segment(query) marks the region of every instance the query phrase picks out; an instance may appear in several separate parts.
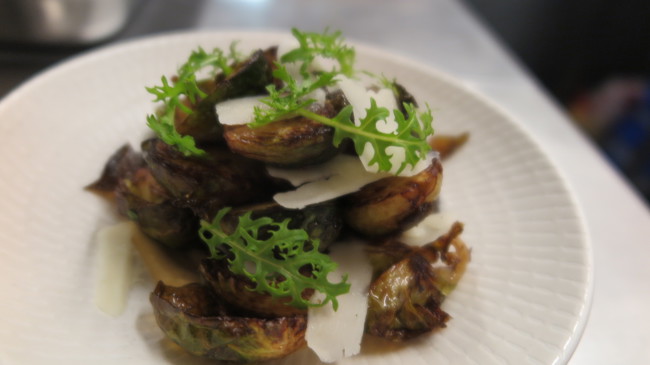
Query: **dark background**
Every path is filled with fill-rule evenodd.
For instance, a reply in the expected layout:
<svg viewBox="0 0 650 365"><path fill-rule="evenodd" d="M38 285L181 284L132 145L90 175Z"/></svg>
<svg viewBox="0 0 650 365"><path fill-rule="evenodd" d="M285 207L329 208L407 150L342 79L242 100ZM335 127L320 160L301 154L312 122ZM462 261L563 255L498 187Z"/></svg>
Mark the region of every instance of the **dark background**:
<svg viewBox="0 0 650 365"><path fill-rule="evenodd" d="M621 1L591 0L462 0L494 33L567 111L573 120L602 150L611 163L626 175L650 203L650 0L625 0Z"/></svg>

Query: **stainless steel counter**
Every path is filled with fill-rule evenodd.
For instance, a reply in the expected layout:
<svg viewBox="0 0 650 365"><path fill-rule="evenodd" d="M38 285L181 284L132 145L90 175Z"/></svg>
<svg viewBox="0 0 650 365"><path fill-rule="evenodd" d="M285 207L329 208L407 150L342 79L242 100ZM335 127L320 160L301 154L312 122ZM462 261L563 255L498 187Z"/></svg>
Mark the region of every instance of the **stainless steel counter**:
<svg viewBox="0 0 650 365"><path fill-rule="evenodd" d="M648 208L629 186L607 163L596 148L572 125L563 112L538 85L535 80L504 47L461 3L451 0L334 0L326 1L304 0L225 0L219 1L157 0L144 2L129 25L110 42L117 42L149 33L178 29L287 29L292 26L319 31L327 27L342 30L348 39L367 43L391 50L453 75L469 87L481 93L504 109L530 133L566 179L585 217L592 242L595 267L595 293L590 320L582 340L570 363L574 365L613 364L650 364L650 291L647 286L650 270L645 258L650 256L650 213ZM54 60L80 50L58 49L58 56L24 49L19 52L4 50L0 51L0 96Z"/></svg>

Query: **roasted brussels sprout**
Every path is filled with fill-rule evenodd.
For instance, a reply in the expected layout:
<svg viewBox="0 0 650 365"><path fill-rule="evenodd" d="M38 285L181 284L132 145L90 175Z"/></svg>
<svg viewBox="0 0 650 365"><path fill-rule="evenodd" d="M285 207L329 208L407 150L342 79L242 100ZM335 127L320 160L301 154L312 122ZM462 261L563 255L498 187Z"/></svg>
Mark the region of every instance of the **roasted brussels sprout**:
<svg viewBox="0 0 650 365"><path fill-rule="evenodd" d="M187 246L200 241L198 234L198 219L189 208L178 207L174 204L168 191L155 180L149 168L141 167L129 177L121 180L116 193L116 199L119 211L131 219L137 222L143 233L166 246L177 248Z"/></svg>
<svg viewBox="0 0 650 365"><path fill-rule="evenodd" d="M260 163L232 153L226 149L218 147L206 148L207 155L203 157L188 157L184 156L174 148L158 139L150 139L142 143L143 156L150 168L153 175L171 194L181 204L199 211L218 209L224 206L233 206L270 200L277 186L275 180L269 177L264 166Z"/></svg>
<svg viewBox="0 0 650 365"><path fill-rule="evenodd" d="M265 52L261 50L256 51L246 60L235 65L233 73L226 77L217 76L216 84L212 92L192 106L193 113L186 115L177 115L175 121L175 128L181 135L190 135L198 141L217 141L222 139L223 127L219 122L214 107L217 102L224 101L232 98L250 95L259 95L266 91L265 87L273 82L272 73L272 62L275 58L275 49L270 49Z"/></svg>
<svg viewBox="0 0 650 365"><path fill-rule="evenodd" d="M199 284L191 284L178 288L166 286L160 281L150 297L158 325L169 338L190 353L208 358L225 361L248 362L270 360L283 357L305 346L304 336L306 328L306 316L279 317L270 319L231 316L219 302L218 298L206 287Z"/></svg>
<svg viewBox="0 0 650 365"><path fill-rule="evenodd" d="M141 155L133 150L128 143L117 150L109 159L105 165L99 179L87 186L86 189L106 196L110 198L114 197L114 194L120 180L131 175L137 169L145 165L144 161Z"/></svg>
<svg viewBox="0 0 650 365"><path fill-rule="evenodd" d="M420 173L410 177L388 177L364 186L358 191L343 198L344 219L347 225L366 236L373 237L391 234L405 229L416 223L428 213L439 193L442 181L442 167L439 160L434 159L429 167Z"/></svg>
<svg viewBox="0 0 650 365"><path fill-rule="evenodd" d="M301 315L306 315L307 311L288 305L292 298L276 298L268 294L256 292L251 290L256 285L246 277L232 273L229 268L226 260L206 259L201 263L200 269L202 276L211 286L215 293L233 308L237 308L241 312L247 315L252 315L267 318Z"/></svg>
<svg viewBox="0 0 650 365"><path fill-rule="evenodd" d="M369 295L369 306L366 322L367 332L373 335L396 341L409 339L430 331L435 328L444 327L449 315L439 308L445 297L435 285L435 278L429 262L420 255L413 255L392 266L371 284Z"/></svg>
<svg viewBox="0 0 650 365"><path fill-rule="evenodd" d="M469 250L458 237L462 231L462 225L456 222L447 233L433 242L422 247L403 251L407 256L392 265L371 283L369 291L368 312L366 323L366 331L370 334L394 341L400 341L412 338L440 327L444 327L450 316L440 308L446 296L460 279L470 258ZM388 261L394 260L393 245L387 245L385 249ZM439 261L443 263L442 267L432 266ZM453 245L455 252L449 250ZM375 248L375 254L380 252Z"/></svg>
<svg viewBox="0 0 650 365"><path fill-rule="evenodd" d="M252 128L247 125L224 125L224 137L230 149L234 152L250 158L278 166L287 167L296 167L324 162L334 156L339 151L332 143L334 132L333 128L303 117L297 117L289 119L278 121L256 128ZM328 117L333 117L337 112L331 104L327 103L314 111Z"/></svg>

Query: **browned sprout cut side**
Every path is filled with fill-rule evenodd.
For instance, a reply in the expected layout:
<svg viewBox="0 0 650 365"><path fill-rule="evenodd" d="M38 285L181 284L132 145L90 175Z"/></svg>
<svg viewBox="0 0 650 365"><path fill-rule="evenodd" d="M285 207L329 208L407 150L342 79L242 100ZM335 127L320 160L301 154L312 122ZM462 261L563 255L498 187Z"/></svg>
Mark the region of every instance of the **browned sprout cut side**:
<svg viewBox="0 0 650 365"><path fill-rule="evenodd" d="M270 200L276 186L275 181L268 175L264 166L260 163L235 154L226 149L219 147L206 148L207 155L200 157L186 157L173 147L157 139L151 139L142 143L143 156L156 180L168 190L179 203L197 210L208 209L212 206L216 206L217 210L224 206L232 206Z"/></svg>
<svg viewBox="0 0 650 365"><path fill-rule="evenodd" d="M366 321L366 331L373 335L394 341L406 340L445 326L450 316L440 308L446 296L455 286L462 276L470 257L470 252L458 237L462 231L462 225L456 222L447 234L420 248L404 248L400 251L407 256L391 265L372 282L369 290L368 313ZM373 248L374 262L384 265L396 260L394 243L384 246L385 257L380 259L382 248ZM443 263L440 267L433 265ZM455 251L449 251L452 246Z"/></svg>
<svg viewBox="0 0 650 365"><path fill-rule="evenodd" d="M323 162L334 156L338 151L332 142L334 132L332 128L302 117L297 117L290 119L274 122L264 126L254 128L244 125L225 126L224 136L229 147L232 151L252 159L262 161L272 165L286 167L296 167Z"/></svg>
<svg viewBox="0 0 650 365"><path fill-rule="evenodd" d="M429 167L420 173L410 177L388 177L362 187L360 190L345 197L344 201L345 221L349 226L366 236L373 237L391 234L404 230L416 223L429 213L433 203L439 194L442 182L442 166L436 158Z"/></svg>
<svg viewBox="0 0 650 365"><path fill-rule="evenodd" d="M251 362L271 360L287 356L305 345L304 335L306 328L306 316L279 317L270 319L234 316L226 312L217 299L206 287L199 284L190 284L179 288L167 286L160 281L150 297L157 323L167 337L192 354L222 361Z"/></svg>
<svg viewBox="0 0 650 365"><path fill-rule="evenodd" d="M229 148L234 152L278 167L297 167L316 164L324 162L335 156L340 151L333 143L334 129L330 127L301 116L273 122L260 127L252 128L247 125L224 125L224 137ZM332 118L349 103L341 91L328 93L324 104L316 104L311 108L317 114Z"/></svg>

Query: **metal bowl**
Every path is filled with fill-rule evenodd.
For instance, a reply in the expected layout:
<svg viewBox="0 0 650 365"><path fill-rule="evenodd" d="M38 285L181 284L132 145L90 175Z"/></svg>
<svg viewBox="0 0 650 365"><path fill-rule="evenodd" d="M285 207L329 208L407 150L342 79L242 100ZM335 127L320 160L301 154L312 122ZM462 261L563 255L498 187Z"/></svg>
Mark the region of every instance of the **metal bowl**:
<svg viewBox="0 0 650 365"><path fill-rule="evenodd" d="M95 43L113 36L125 26L138 0L0 0L0 42L27 44L62 45L83 45Z"/></svg>

